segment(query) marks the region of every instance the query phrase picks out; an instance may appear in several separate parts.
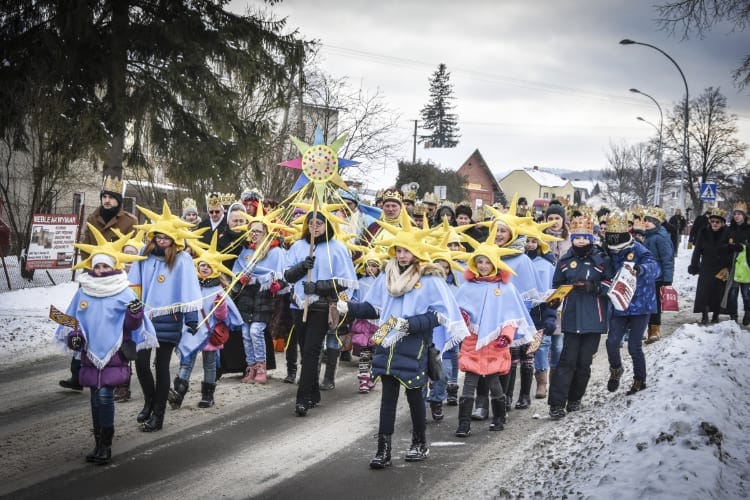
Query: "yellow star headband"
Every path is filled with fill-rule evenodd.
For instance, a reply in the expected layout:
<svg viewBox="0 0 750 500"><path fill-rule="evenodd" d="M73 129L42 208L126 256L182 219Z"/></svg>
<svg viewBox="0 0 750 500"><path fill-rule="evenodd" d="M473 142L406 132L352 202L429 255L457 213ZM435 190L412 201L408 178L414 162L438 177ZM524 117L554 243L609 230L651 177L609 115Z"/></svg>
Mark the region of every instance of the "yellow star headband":
<svg viewBox="0 0 750 500"><path fill-rule="evenodd" d="M92 269L92 258L98 254L104 254L112 257L115 261L114 269L123 269L125 263L147 259L145 256L128 254L122 252L123 247L128 244L129 236L133 234L132 232L127 235L120 234L117 240L113 242L108 242L97 228L87 222L88 229L94 237L97 243L94 245L79 243L74 244L75 247L89 254L88 258L78 263L73 269Z"/></svg>
<svg viewBox="0 0 750 500"><path fill-rule="evenodd" d="M218 231L214 231L211 241L207 249L200 248L195 246L191 247L197 256L193 259L197 271L199 263L204 262L210 266L212 270L212 274L207 278L216 278L222 273L233 277L233 272L223 264L224 261L236 258L235 254L223 254L217 250Z"/></svg>
<svg viewBox="0 0 750 500"><path fill-rule="evenodd" d="M145 231L148 240L152 240L156 233L164 234L172 238L176 247L180 250L184 249L186 240L198 239L200 234L186 230L194 225L184 221L178 217L172 214L165 198L163 202L163 210L162 215L137 205L138 210L146 215L152 222L147 224L135 225L135 229L141 229Z"/></svg>

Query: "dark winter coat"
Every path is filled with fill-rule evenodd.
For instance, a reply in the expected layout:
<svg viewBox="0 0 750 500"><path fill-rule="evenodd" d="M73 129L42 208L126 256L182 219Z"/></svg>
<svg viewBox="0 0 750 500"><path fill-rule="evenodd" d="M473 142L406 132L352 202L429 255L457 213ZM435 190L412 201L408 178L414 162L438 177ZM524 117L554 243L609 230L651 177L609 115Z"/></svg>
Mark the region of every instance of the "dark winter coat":
<svg viewBox="0 0 750 500"><path fill-rule="evenodd" d="M660 268L660 272L656 279L656 283L672 283L674 271L674 249L669 235L663 226L658 226L653 229L647 230L645 233L644 245L658 262Z"/></svg>
<svg viewBox="0 0 750 500"><path fill-rule="evenodd" d="M597 246L591 244L589 253L583 256L576 255L572 248L558 261L553 278L553 287L557 288L562 285L574 285L574 287L562 303L561 328L562 333L597 334L603 334L607 331L609 301L606 296L608 286L601 282L613 278L613 269L609 257ZM593 283L595 290L589 292L584 289L585 282Z"/></svg>
<svg viewBox="0 0 750 500"><path fill-rule="evenodd" d="M718 231L713 231L710 226L702 229L697 234L688 272L693 275L697 273L698 279L693 312L719 312L726 282L716 277L717 273L723 269L729 270L731 266L731 253L728 248L728 240L729 228L725 226Z"/></svg>
<svg viewBox="0 0 750 500"><path fill-rule="evenodd" d="M635 316L647 314L653 314L657 312L656 303L656 292L655 285L657 276L661 273L659 264L647 247L634 240L631 245L617 251L609 250L609 254L616 273L628 262L638 266L638 271L635 292L628 308L624 311L619 311L612 307L612 315L617 316Z"/></svg>
<svg viewBox="0 0 750 500"><path fill-rule="evenodd" d="M269 323L275 311L275 298L269 289L261 291L260 284L256 283L245 285L244 287L238 282L233 291L233 299L244 321L249 322L258 322Z"/></svg>
<svg viewBox="0 0 750 500"><path fill-rule="evenodd" d="M200 223L196 229L206 227L210 229L200 236L200 241L208 245L210 244L214 231L218 231L219 235L218 238L220 239L225 233L229 231L229 228L226 221L226 218L222 219L222 220L214 230L211 230L211 222L210 217L208 217Z"/></svg>
<svg viewBox="0 0 750 500"><path fill-rule="evenodd" d="M185 324L192 322L198 323L200 319L197 311L190 311L185 313L179 312L157 316L151 319L153 325L156 332L157 337L160 342L166 342L176 344L180 343L183 327L183 320Z"/></svg>
<svg viewBox="0 0 750 500"><path fill-rule="evenodd" d="M97 208L94 212L89 215L86 221L98 230L107 241L115 241L119 237L115 234L114 229L118 230L123 234L127 234L133 231L133 226L139 222L134 216L124 210L120 210L115 217L106 222L100 214L100 208ZM91 245L96 245L97 243L93 234L88 229L87 225L80 243ZM81 251L81 256L83 260L88 257L88 253Z"/></svg>

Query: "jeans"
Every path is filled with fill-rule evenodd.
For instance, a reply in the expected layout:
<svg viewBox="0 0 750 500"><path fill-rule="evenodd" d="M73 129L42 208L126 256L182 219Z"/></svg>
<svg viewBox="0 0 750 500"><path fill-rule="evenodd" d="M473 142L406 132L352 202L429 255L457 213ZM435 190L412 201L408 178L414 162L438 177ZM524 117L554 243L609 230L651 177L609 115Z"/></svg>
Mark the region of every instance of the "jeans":
<svg viewBox="0 0 750 500"><path fill-rule="evenodd" d="M534 367L535 371L547 371L550 366L549 359L550 347L552 342L551 335L544 335L541 344L536 352L534 356Z"/></svg>
<svg viewBox="0 0 750 500"><path fill-rule="evenodd" d="M457 383L458 371L458 346L443 354L441 361L443 369L443 379L436 381L431 381L428 401L441 402L447 398L447 385L450 383Z"/></svg>
<svg viewBox="0 0 750 500"><path fill-rule="evenodd" d="M590 378L593 355L598 351L601 335L593 333L584 334L570 333L564 333L563 349L553 377L551 378L548 402L550 406L564 406L567 401L580 401L585 393Z"/></svg>
<svg viewBox="0 0 750 500"><path fill-rule="evenodd" d="M379 434L393 434L395 425L397 407L401 385L399 381L394 377L389 375L384 375L380 377L382 387L379 428ZM409 405L413 432L417 435L424 435L426 428L426 412L424 402L422 395L422 387L411 389L406 389L407 400Z"/></svg>
<svg viewBox="0 0 750 500"><path fill-rule="evenodd" d="M254 365L259 362L266 362L266 346L264 332L266 326L266 322L244 322L242 328L242 333L246 362L248 366Z"/></svg>
<svg viewBox="0 0 750 500"><path fill-rule="evenodd" d="M646 380L646 369L645 358L642 347L642 333L648 324L649 314L633 316L611 316L609 323L609 333L607 338L606 345L610 367L615 369L623 367L620 352L620 345L624 334L629 328L632 332L628 339L628 351L633 363L633 368L634 378L644 381Z"/></svg>
<svg viewBox="0 0 750 500"><path fill-rule="evenodd" d="M742 295L743 309L746 314L750 313L750 284L739 284L731 288L728 293L727 304L726 308L727 312L730 316L737 316L738 312L738 298L740 294Z"/></svg>
<svg viewBox="0 0 750 500"><path fill-rule="evenodd" d="M204 376L203 381L208 384L215 384L216 380L217 358L217 351L202 351L203 368ZM197 352L192 355L193 356L181 358L178 377L185 380L189 380L197 358Z"/></svg>
<svg viewBox="0 0 750 500"><path fill-rule="evenodd" d="M115 411L114 400L114 386L104 386L99 389L92 387L90 397L93 428L108 427L114 427L114 415Z"/></svg>

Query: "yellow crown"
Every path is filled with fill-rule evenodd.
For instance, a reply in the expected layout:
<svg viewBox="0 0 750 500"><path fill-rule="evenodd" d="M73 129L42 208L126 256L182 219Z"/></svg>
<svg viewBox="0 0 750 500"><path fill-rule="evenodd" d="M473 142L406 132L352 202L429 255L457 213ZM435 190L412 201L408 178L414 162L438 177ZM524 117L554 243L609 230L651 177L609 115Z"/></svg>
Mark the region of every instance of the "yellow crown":
<svg viewBox="0 0 750 500"><path fill-rule="evenodd" d="M421 216L426 214L427 212L426 207L421 203L416 203L414 207L414 211L413 212L415 216Z"/></svg>
<svg viewBox="0 0 750 500"><path fill-rule="evenodd" d="M718 207L712 207L709 211L708 217L715 217L724 219L726 215L726 211Z"/></svg>
<svg viewBox="0 0 750 500"><path fill-rule="evenodd" d="M197 204L195 200L191 198L184 198L182 202L182 207L183 211L189 209L195 209L197 212Z"/></svg>
<svg viewBox="0 0 750 500"><path fill-rule="evenodd" d="M222 208L222 204L221 199L219 193L211 193L206 197L206 201L208 209Z"/></svg>
<svg viewBox="0 0 750 500"><path fill-rule="evenodd" d="M628 221L627 215L623 213L615 213L608 216L607 220L606 233L624 233L629 232Z"/></svg>
<svg viewBox="0 0 750 500"><path fill-rule="evenodd" d="M383 201L397 201L398 203L402 203L403 197L401 192L397 189L393 188L388 188L390 189L385 190L383 194Z"/></svg>
<svg viewBox="0 0 750 500"><path fill-rule="evenodd" d="M745 202L740 201L735 203L733 208L733 212L736 211L740 211L744 213L745 214L747 214L747 203Z"/></svg>
<svg viewBox="0 0 750 500"><path fill-rule="evenodd" d="M123 193L123 181L116 177L105 176L103 180L102 191L113 192L122 195Z"/></svg>
<svg viewBox="0 0 750 500"><path fill-rule="evenodd" d="M432 192L428 192L427 194L426 192L423 198L423 203L436 205L438 204L438 200L436 195Z"/></svg>
<svg viewBox="0 0 750 500"><path fill-rule="evenodd" d="M662 223L665 219L665 215L664 210L659 207L647 207L643 209L642 214L643 217L650 217L658 220Z"/></svg>
<svg viewBox="0 0 750 500"><path fill-rule="evenodd" d="M236 202L236 196L230 193L220 193L219 196L222 205L227 206L231 205Z"/></svg>
<svg viewBox="0 0 750 500"><path fill-rule="evenodd" d="M590 216L583 215L581 216L577 216L570 220L569 227L570 234L593 234L593 221Z"/></svg>

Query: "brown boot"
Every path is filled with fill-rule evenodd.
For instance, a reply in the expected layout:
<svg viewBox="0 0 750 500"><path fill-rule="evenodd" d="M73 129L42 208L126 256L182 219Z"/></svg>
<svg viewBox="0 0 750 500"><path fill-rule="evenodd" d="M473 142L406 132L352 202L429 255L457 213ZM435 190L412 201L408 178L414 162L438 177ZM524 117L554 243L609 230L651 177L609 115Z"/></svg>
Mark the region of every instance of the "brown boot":
<svg viewBox="0 0 750 500"><path fill-rule="evenodd" d="M660 325L649 325L648 330L648 336L644 343L650 344L660 340Z"/></svg>
<svg viewBox="0 0 750 500"><path fill-rule="evenodd" d="M535 399L543 399L547 397L548 376L547 378L548 372L546 371L535 371L536 387Z"/></svg>

